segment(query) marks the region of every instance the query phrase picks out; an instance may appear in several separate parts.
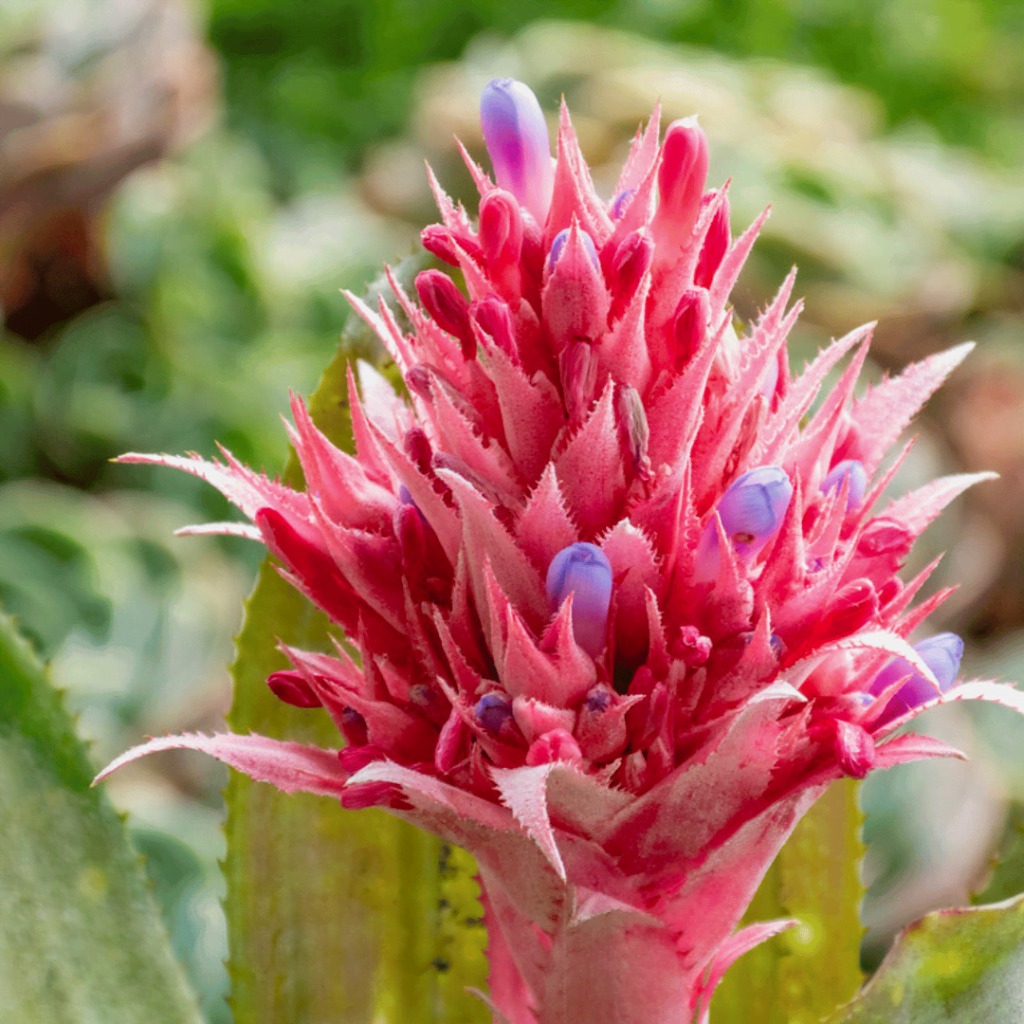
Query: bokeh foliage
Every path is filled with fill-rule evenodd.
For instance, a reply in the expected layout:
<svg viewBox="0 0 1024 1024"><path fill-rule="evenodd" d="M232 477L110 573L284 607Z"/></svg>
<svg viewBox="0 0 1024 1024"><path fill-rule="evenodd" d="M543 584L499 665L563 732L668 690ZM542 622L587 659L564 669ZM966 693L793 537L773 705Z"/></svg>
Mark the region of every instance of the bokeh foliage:
<svg viewBox="0 0 1024 1024"><path fill-rule="evenodd" d="M275 170L275 184L284 195L300 185L309 163L341 157L353 168L368 145L403 131L419 66L457 58L476 35L507 36L539 18L576 19L623 29L666 42L682 42L736 57L768 58L829 69L841 81L866 88L884 99L888 127L920 118L948 142L967 144L1010 162L1022 159L1024 144L1014 126L1024 111L1024 16L1015 0L813 0L806 2L767 0L565 0L554 7L539 0L508 3L503 0L381 0L370 5L359 0L307 0L297 7L274 0L211 0L210 36L225 60L231 125L261 143Z"/></svg>

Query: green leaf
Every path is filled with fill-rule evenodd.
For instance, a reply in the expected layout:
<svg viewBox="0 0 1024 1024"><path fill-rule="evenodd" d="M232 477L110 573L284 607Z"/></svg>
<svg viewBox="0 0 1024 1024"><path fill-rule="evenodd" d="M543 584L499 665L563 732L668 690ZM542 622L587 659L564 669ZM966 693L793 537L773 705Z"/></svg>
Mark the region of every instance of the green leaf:
<svg viewBox="0 0 1024 1024"><path fill-rule="evenodd" d="M863 893L857 869L863 851L859 837L861 822L855 781L847 779L835 784L801 821L767 873L744 920L748 922L795 916L801 924L745 954L727 973L712 1002L711 1019L716 1024L815 1024L839 1003L848 1000L862 980L858 955L862 930L859 920L859 905Z"/></svg>
<svg viewBox="0 0 1024 1024"><path fill-rule="evenodd" d="M1024 1018L1024 896L985 907L934 912L904 930L899 936L876 974L850 1003L829 1017L827 1024L1014 1024Z"/></svg>
<svg viewBox="0 0 1024 1024"><path fill-rule="evenodd" d="M485 938L472 858L379 811L343 811L336 802L310 796L285 796L268 786L233 773L228 788L226 916L228 920L233 1007L237 1024L330 1021L468 1024L490 1018L483 1003L465 991L467 986L481 987L486 983ZM277 574L267 561L248 604L234 669L235 697L229 721L233 729L335 747L343 741L324 712L295 709L274 698L264 682L269 673L287 664L276 648L278 639L305 649L328 649L328 621ZM375 349L357 325L347 330L340 354L325 374L310 406L314 420L337 445L351 447L345 380L345 361L355 354L370 355ZM424 264L411 260L397 268L406 281ZM292 483L302 478L293 456L285 475Z"/></svg>
<svg viewBox="0 0 1024 1024"><path fill-rule="evenodd" d="M79 1024L90 1020L107 1024L198 1024L200 1017L156 912L139 859L127 841L124 824L99 789L90 789L94 770L57 693L10 619L0 614L0 820L4 824L0 848L0 1020L7 1024Z"/></svg>

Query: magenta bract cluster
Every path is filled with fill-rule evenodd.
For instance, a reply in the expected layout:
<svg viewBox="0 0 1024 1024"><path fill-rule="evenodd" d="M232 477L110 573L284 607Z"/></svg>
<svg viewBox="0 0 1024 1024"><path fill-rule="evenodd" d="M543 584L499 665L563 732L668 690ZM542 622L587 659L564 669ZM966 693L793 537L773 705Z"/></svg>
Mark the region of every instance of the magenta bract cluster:
<svg viewBox="0 0 1024 1024"><path fill-rule="evenodd" d="M538 101L524 85L505 79L485 89L481 116L497 182L466 157L481 197L475 219L432 180L442 220L422 233L425 247L452 269L419 274L415 301L392 279L400 311L349 297L399 369L403 392L365 363L348 374L355 454L335 448L296 399L291 439L306 475L304 491L270 481L235 462L134 455L125 459L176 465L217 485L252 521L223 527L265 542L288 580L326 613L348 640L329 653L286 650L293 666L268 680L283 701L331 714L347 744L337 753L248 735L160 739L127 756L176 745L197 747L281 788L337 795L347 807L382 806L471 850L477 858L490 937L491 1000L511 1024L650 1024L703 1018L712 988L732 959L782 925L734 930L767 866L801 815L833 779L953 750L923 737L890 734L911 713L943 693L1020 703L1013 689L983 682L953 687L962 645L949 633L913 648L907 639L945 595L914 603L932 567L907 582L897 575L915 539L948 502L983 476L947 477L877 509L907 449L883 461L921 405L967 352L967 345L933 357L855 397L871 327L840 338L794 375L785 348L801 303L790 304L792 273L763 313L738 334L728 298L764 218L733 239L726 187L707 189L707 140L694 118L672 123L662 139L657 112L636 138L612 196L598 196L564 108L553 161ZM847 356L837 384L815 404L822 384Z"/></svg>

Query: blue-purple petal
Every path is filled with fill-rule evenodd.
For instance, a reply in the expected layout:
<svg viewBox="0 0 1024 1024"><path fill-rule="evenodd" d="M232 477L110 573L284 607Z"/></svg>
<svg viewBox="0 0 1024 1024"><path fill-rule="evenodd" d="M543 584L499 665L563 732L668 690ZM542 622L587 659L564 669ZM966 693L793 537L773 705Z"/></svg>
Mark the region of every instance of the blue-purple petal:
<svg viewBox="0 0 1024 1024"><path fill-rule="evenodd" d="M573 630L577 643L593 657L597 657L605 647L607 636L607 626L612 588L612 572L610 564L602 551L591 543L581 542L568 546L557 553L550 564L546 579L546 590L551 610L557 610L571 593L573 597Z"/></svg>
<svg viewBox="0 0 1024 1024"><path fill-rule="evenodd" d="M493 165L498 185L512 194L542 226L546 219L553 185L549 136L544 115L534 94L525 84L509 78L492 80L483 90L480 111L485 143Z"/></svg>

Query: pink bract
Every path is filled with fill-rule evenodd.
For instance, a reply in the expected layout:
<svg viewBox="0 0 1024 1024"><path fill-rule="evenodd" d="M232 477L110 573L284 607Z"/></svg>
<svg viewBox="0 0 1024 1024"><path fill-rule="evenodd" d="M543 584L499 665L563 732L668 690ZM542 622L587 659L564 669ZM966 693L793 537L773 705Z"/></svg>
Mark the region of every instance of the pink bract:
<svg viewBox="0 0 1024 1024"><path fill-rule="evenodd" d="M951 500L987 474L944 478L874 511L901 458L882 461L923 403L968 352L966 345L925 360L855 398L853 389L872 335L870 325L834 342L792 377L785 347L801 303L789 304L794 274L746 333L737 334L728 298L765 216L732 240L726 187L706 191L707 142L693 118L673 124L660 142L658 112L637 136L613 198L598 197L564 108L546 218L547 180L520 196L501 190L470 160L481 199L477 223L432 180L443 222L424 231L424 243L460 271L464 292L436 270L417 281L418 305L391 279L409 330L382 300L376 309L348 296L398 366L408 388L402 395L366 363L348 375L356 455L335 449L296 399L291 439L304 469L307 490L298 492L226 460L128 454L123 460L176 466L217 486L252 522L223 528L263 540L292 584L327 613L361 655L286 650L294 668L269 680L282 700L330 713L347 743L333 752L252 736L168 736L128 752L105 771L152 750L194 747L281 789L334 795L347 807L380 806L471 851L477 859L490 938L491 995L497 1019L517 1024L657 1024L705 1019L711 991L733 959L788 923L735 929L768 865L800 817L834 779L954 750L926 737L892 734L901 722L882 715L904 678L872 696L871 681L896 657L936 688L936 702L977 697L1024 709L1019 692L990 682L965 683L944 693L907 638L944 596L914 604L928 571L906 584L897 575L914 540ZM814 407L825 377L849 355L838 384ZM518 143L502 150L504 162L538 157ZM505 82L491 104L513 104L520 92ZM502 106L499 130L515 130L516 118Z"/></svg>

